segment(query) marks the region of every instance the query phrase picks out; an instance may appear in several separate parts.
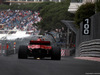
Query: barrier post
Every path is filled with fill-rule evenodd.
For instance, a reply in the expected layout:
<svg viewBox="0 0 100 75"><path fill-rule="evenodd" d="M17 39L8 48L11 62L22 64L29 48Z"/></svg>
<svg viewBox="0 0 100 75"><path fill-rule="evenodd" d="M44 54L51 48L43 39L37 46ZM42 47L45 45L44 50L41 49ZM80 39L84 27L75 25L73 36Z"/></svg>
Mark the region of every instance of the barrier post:
<svg viewBox="0 0 100 75"><path fill-rule="evenodd" d="M65 49L61 48L61 56L65 56Z"/></svg>
<svg viewBox="0 0 100 75"><path fill-rule="evenodd" d="M16 52L16 42L14 42L14 49L13 47L14 51L14 55Z"/></svg>

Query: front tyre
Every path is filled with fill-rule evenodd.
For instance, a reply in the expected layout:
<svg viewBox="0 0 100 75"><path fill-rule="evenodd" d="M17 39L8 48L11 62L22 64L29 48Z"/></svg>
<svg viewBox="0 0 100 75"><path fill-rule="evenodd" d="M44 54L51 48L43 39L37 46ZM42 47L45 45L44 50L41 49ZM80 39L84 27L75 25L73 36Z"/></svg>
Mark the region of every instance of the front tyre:
<svg viewBox="0 0 100 75"><path fill-rule="evenodd" d="M18 54L18 58L21 59L27 59L28 47L23 45L22 44L19 48Z"/></svg>
<svg viewBox="0 0 100 75"><path fill-rule="evenodd" d="M51 59L54 60L60 60L61 58L61 48L59 47L52 47L51 55Z"/></svg>

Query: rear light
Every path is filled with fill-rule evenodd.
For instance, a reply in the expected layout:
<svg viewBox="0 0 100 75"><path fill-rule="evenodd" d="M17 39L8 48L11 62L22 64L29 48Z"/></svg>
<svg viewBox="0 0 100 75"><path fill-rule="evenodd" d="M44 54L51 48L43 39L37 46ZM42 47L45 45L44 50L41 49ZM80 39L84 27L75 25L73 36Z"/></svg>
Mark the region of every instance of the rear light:
<svg viewBox="0 0 100 75"><path fill-rule="evenodd" d="M50 45L50 41L35 41L31 40L30 43L31 44L42 45Z"/></svg>

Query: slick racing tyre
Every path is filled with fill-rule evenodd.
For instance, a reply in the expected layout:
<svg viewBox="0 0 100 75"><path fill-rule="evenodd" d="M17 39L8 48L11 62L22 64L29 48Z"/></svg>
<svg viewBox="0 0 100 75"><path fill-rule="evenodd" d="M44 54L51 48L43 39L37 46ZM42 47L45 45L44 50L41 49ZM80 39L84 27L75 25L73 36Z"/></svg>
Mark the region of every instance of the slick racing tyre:
<svg viewBox="0 0 100 75"><path fill-rule="evenodd" d="M61 58L61 48L59 47L52 47L51 55L51 59L54 60L60 60Z"/></svg>
<svg viewBox="0 0 100 75"><path fill-rule="evenodd" d="M27 59L27 57L28 47L23 45L19 47L18 56L19 59Z"/></svg>

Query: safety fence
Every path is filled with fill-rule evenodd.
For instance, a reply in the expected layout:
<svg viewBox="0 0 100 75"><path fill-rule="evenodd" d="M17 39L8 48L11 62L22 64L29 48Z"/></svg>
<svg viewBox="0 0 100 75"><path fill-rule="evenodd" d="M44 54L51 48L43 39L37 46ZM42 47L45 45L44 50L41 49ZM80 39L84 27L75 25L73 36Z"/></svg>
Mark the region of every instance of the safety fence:
<svg viewBox="0 0 100 75"><path fill-rule="evenodd" d="M29 38L24 38L13 40L0 40L0 56L7 56L12 54L16 54L18 51L20 45L28 45L29 41L32 37L27 37Z"/></svg>
<svg viewBox="0 0 100 75"><path fill-rule="evenodd" d="M18 41L14 40L13 41L11 40L0 40L0 55L5 56L11 55L12 54L17 53L17 51ZM17 43L17 44L16 45L16 43Z"/></svg>
<svg viewBox="0 0 100 75"><path fill-rule="evenodd" d="M81 57L85 56L86 57L91 56L96 57L100 57L100 39L93 39L95 40L85 41L87 42L82 42L79 46L78 50L80 50L80 55Z"/></svg>
<svg viewBox="0 0 100 75"><path fill-rule="evenodd" d="M30 40L34 39L35 41L37 37L33 36L30 37L24 38L13 40L0 40L0 56L8 56L9 55L18 53L19 46L22 45L28 45ZM66 49L68 48L66 48L66 44L62 44L61 47L61 56L72 56L70 55L74 54L75 48Z"/></svg>

